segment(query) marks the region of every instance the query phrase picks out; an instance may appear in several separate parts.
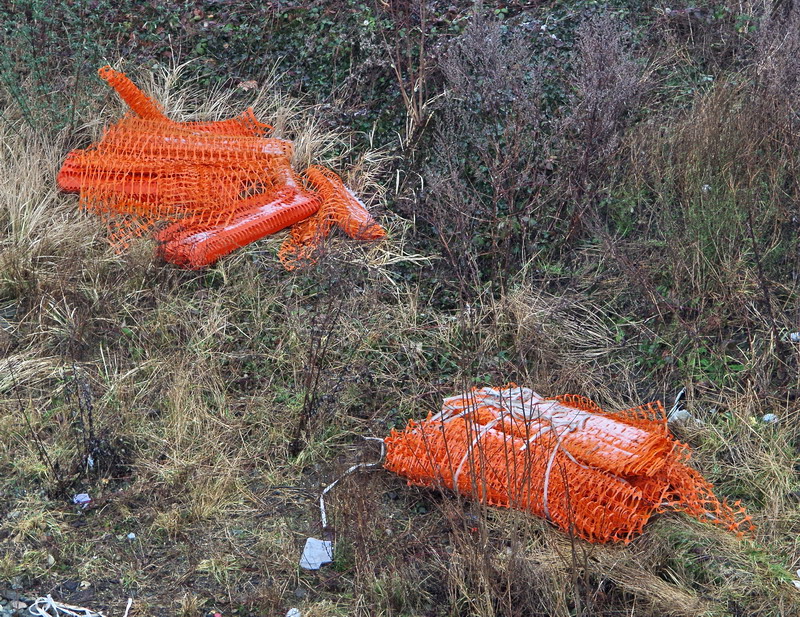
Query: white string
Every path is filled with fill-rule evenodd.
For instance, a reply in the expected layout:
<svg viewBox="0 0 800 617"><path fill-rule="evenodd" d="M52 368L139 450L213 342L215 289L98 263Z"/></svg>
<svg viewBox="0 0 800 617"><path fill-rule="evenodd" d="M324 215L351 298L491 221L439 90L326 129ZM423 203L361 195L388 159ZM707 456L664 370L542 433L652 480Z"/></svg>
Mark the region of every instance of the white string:
<svg viewBox="0 0 800 617"><path fill-rule="evenodd" d="M543 492L543 510L547 519L551 520L549 509L549 482L556 456L560 449L574 462L585 468L562 444L566 434L584 429L591 414L585 411L562 404L557 401L545 400L535 392L526 388L516 388L508 390L508 398L503 397L503 391L487 387L480 390L477 396L473 394L453 396L443 400L443 410L430 420L440 420L445 423L467 415L479 406L475 399L480 396L480 407L492 407L498 411L498 417L480 428L475 438L469 445L453 476L453 488L457 490L459 478L465 464L482 438L491 433L498 433L493 428L497 422L501 421L503 412L509 412L511 416L527 422L535 418L541 425L536 432L526 440L520 451L526 450L532 443L551 431L557 433L557 440L550 453L544 475ZM459 404L467 398L470 402L466 409Z"/></svg>
<svg viewBox="0 0 800 617"><path fill-rule="evenodd" d="M101 613L85 608L66 604L55 601L50 594L45 597L41 597L36 600L27 609L30 614L39 617L59 617L63 616L72 617L106 617ZM129 597L125 617L126 617L133 601Z"/></svg>
<svg viewBox="0 0 800 617"><path fill-rule="evenodd" d="M378 461L371 463L359 463L354 465L349 468L334 481L325 488L320 495L319 501L322 525L323 531L327 526L327 517L324 496L341 480L345 477L358 469L375 467L383 463L385 456L385 443L383 439L372 437L362 437L366 440L378 441L381 445L381 453Z"/></svg>
<svg viewBox="0 0 800 617"><path fill-rule="evenodd" d="M470 457L474 446L477 445L481 438L492 429L495 424L502 419L499 417L484 426L482 426L472 443L468 445L467 449L453 477L453 487L457 488L458 484L458 480L465 464Z"/></svg>

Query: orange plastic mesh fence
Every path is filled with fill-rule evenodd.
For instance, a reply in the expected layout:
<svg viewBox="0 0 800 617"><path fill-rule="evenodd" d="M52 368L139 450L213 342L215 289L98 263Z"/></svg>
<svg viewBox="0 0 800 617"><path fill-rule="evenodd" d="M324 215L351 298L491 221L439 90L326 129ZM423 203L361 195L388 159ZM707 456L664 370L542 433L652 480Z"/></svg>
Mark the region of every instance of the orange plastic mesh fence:
<svg viewBox="0 0 800 617"><path fill-rule="evenodd" d="M103 66L98 71L99 76L107 82L118 94L134 113L143 118L160 119L164 121L170 121L163 112L162 107L151 98L145 95L124 73L113 70L110 66Z"/></svg>
<svg viewBox="0 0 800 617"><path fill-rule="evenodd" d="M272 127L257 120L251 108L236 118L221 121L209 122L194 122L180 123L172 121L164 114L162 106L142 92L124 73L116 71L109 66L104 66L98 70L98 75L110 85L138 117L184 125L189 129L198 132L208 132L228 135L251 136L255 137L264 136Z"/></svg>
<svg viewBox="0 0 800 617"><path fill-rule="evenodd" d="M80 193L81 206L100 215L110 228L110 238L120 250L133 238L156 231L160 254L173 263L192 268L202 267L241 246L306 219L305 228L313 228L313 233L294 233L309 256L335 223L352 236L374 240L384 235L362 205L333 172L323 168L310 168L305 184L291 168L292 145L290 141L266 137L271 127L257 120L251 109L232 119L215 122L175 122L165 116L160 105L140 91L124 74L104 66L99 72L134 111L106 130L101 140L85 149L70 151L57 177L61 189ZM310 218L316 211L327 214Z"/></svg>
<svg viewBox="0 0 800 617"><path fill-rule="evenodd" d="M591 401L573 394L546 400L531 390L510 385L500 389L483 388L444 400L442 411L419 423L412 421L404 431L394 430L385 440L387 448L385 467L407 478L410 484L452 489L484 503L526 510L552 521L557 526L593 542L631 541L654 513L671 507L739 533L753 530L751 521L738 502L732 506L715 498L711 485L696 471L686 465L690 450L669 435L663 408L659 402L609 415Z"/></svg>
<svg viewBox="0 0 800 617"><path fill-rule="evenodd" d="M323 167L311 166L306 170L304 177L310 188L322 197L321 207L316 215L295 226L279 251L279 257L287 269L292 269L298 264L313 258L313 254L334 225L339 226L349 237L360 240L372 241L384 238L385 232L381 226L376 223L363 204L335 173Z"/></svg>
<svg viewBox="0 0 800 617"><path fill-rule="evenodd" d="M224 226L212 226L184 219L162 230L156 237L160 244L159 251L166 261L193 269L205 267L225 255L262 237L274 233L310 216L319 208L319 197L288 188L274 193L254 196L244 200L230 222Z"/></svg>

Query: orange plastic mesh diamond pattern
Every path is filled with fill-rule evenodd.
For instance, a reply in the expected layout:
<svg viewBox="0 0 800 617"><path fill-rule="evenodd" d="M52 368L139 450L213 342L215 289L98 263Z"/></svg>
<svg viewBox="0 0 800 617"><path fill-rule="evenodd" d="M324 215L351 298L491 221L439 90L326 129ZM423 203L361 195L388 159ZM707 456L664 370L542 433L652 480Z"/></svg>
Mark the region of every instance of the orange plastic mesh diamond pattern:
<svg viewBox="0 0 800 617"><path fill-rule="evenodd" d="M305 171L304 178L311 189L321 196L322 204L316 215L295 226L279 251L279 258L287 269L292 269L297 264L313 258L313 254L334 225L338 226L351 238L370 241L378 240L385 236L385 231L376 223L360 200L347 188L336 174L323 167L311 166Z"/></svg>
<svg viewBox="0 0 800 617"><path fill-rule="evenodd" d="M223 227L215 226L184 219L160 231L156 237L160 244L160 253L165 260L175 264L194 269L203 267L225 255L260 238L278 231L313 214L319 207L319 197L289 187L267 195L259 195L243 200L229 223Z"/></svg>
<svg viewBox="0 0 800 617"><path fill-rule="evenodd" d="M101 140L85 149L70 151L57 177L61 189L80 193L81 206L99 215L108 224L111 241L122 250L132 238L155 232L160 254L168 261L188 268L204 267L233 250L286 227L307 220L304 229L313 229L312 233L294 232L281 249L281 260L292 268L292 256L301 254L306 260L334 225L342 227L349 236L366 240L381 238L385 234L354 195L332 171L317 166L308 170L306 177L296 175L291 167L292 143L266 136L272 127L257 120L251 108L233 119L214 122L175 122L165 116L160 105L140 91L124 74L104 66L99 72L133 111L106 130Z"/></svg>
<svg viewBox="0 0 800 617"><path fill-rule="evenodd" d="M668 434L663 407L658 402L616 414L606 413L590 400L572 395L545 400L531 390L512 385L499 389L483 388L444 400L442 411L419 423L411 421L405 431L394 430L385 440L387 448L385 467L407 478L410 484L454 490L488 504L523 509L550 520L559 527L593 542L629 541L640 532L653 513L669 508L679 510L739 533L754 529L738 501L733 507L715 497L711 486L698 472L686 465L690 450Z"/></svg>

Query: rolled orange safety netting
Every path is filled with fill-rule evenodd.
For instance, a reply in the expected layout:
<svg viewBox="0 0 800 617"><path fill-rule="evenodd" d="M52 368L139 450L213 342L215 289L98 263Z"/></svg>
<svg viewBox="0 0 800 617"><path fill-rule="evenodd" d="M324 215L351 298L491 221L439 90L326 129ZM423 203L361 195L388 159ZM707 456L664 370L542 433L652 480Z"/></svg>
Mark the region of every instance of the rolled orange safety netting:
<svg viewBox="0 0 800 617"><path fill-rule="evenodd" d="M105 66L98 72L129 106L132 112L107 129L101 139L87 148L70 151L56 179L62 190L80 193L80 206L99 215L109 227L111 240L119 250L127 247L131 239L152 232L159 243L159 254L172 264L199 269L240 247L305 220L303 231L293 232L281 248L280 259L289 270L302 260L309 260L335 225L352 237L368 241L383 237L384 233L357 198L332 171L319 167L310 168L305 175L297 175L291 167L292 142L267 136L272 127L257 120L251 108L233 119L211 122L177 122L168 118L159 104L134 85L124 74Z"/></svg>
<svg viewBox="0 0 800 617"><path fill-rule="evenodd" d="M156 237L160 244L159 252L167 262L193 269L201 268L227 254L260 238L278 231L313 214L319 207L320 197L290 188L286 188L276 192L254 196L244 200L232 219L224 228L225 234L218 233L219 227L184 219L173 224L159 232Z"/></svg>
<svg viewBox="0 0 800 617"><path fill-rule="evenodd" d="M243 114L229 120L206 122L178 122L170 120L164 113L162 106L142 92L124 73L116 71L109 66L103 66L98 71L98 75L108 83L135 114L140 118L181 125L196 132L205 132L229 135L260 137L265 136L273 128L269 125L262 123L255 118L252 108L248 108Z"/></svg>
<svg viewBox="0 0 800 617"><path fill-rule="evenodd" d="M335 225L339 227L350 237L359 240L374 241L385 237L385 230L375 222L364 205L336 174L328 169L318 166L311 166L305 171L304 178L311 189L321 196L321 205L319 211L312 217L294 226L279 252L279 258L287 269L292 269L298 264L313 258L314 252Z"/></svg>
<svg viewBox="0 0 800 617"><path fill-rule="evenodd" d="M385 467L407 478L411 485L450 489L487 504L525 510L549 520L563 530L593 542L632 541L654 513L670 509L684 512L740 534L754 529L739 501L731 505L715 497L712 485L687 464L690 449L670 436L663 408L658 402L611 415L588 399L570 394L546 400L531 390L511 385L499 389L482 388L443 400L442 411L419 423L411 421L403 431L394 430L385 440L387 449Z"/></svg>

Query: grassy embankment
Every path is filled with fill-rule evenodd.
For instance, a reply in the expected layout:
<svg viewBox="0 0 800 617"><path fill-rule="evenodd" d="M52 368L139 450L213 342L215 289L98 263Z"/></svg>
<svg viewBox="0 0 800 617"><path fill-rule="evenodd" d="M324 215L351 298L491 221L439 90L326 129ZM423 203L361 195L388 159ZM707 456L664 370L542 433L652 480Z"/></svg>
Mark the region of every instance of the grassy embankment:
<svg viewBox="0 0 800 617"><path fill-rule="evenodd" d="M378 8L330 5L273 13L262 24L275 49L293 51L277 81L269 81L267 60L253 75L248 72L252 22L213 18L214 2L171 23L156 3L126 14L122 3L104 24L122 34L154 10L157 27L182 31L195 56L229 57L235 79L258 78L256 92L213 82L224 66L205 62L200 83L156 71L151 87L175 118L231 116L248 103L298 145L297 166L322 161L343 172L391 230L387 243L360 248L336 237L315 268L286 274L274 258L280 238L265 239L199 274L159 264L146 240L119 256L106 245L100 223L75 209L75 197L57 193L53 179L67 149L87 143L123 110L85 70L85 64L119 49L138 59L161 58L164 34L155 31L150 46L120 36L100 50L73 36L66 55L32 57L25 42L51 15L37 2L40 12L26 17L30 31L6 29L0 185L0 580L118 613L132 595L135 615L199 615L214 607L244 615L281 614L296 605L307 615L796 615L799 596L788 580L798 564L798 349L788 335L798 329L797 97L800 49L797 8L715 4L697 13L613 5L608 15L593 3L492 11L505 22L478 21L462 10L422 19L418 9ZM687 390L687 408L696 420L674 429L696 450L695 463L726 498L743 500L759 527L755 538L741 540L678 515L659 515L630 546L593 546L571 539L540 520L413 488L386 472L359 473L345 480L328 500L338 545L334 564L315 574L297 569L304 537L319 534L317 491L354 462L376 454L360 437L381 435L437 407L442 397L463 388L509 381L527 384L546 394L580 392L613 409ZM322 100L313 106L274 93L283 87ZM86 491L96 502L81 512L64 497ZM80 33L101 25L85 18Z"/></svg>

